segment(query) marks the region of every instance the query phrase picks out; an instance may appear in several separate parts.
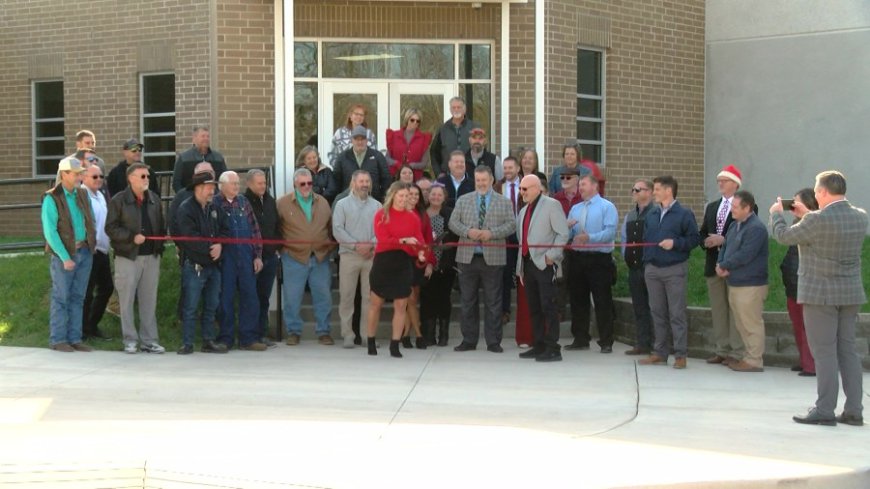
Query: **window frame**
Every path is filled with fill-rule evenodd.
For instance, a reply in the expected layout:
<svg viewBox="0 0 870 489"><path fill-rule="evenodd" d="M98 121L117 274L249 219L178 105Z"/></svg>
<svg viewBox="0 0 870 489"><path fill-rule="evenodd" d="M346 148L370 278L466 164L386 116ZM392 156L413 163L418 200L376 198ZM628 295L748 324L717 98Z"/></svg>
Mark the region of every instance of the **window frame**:
<svg viewBox="0 0 870 489"><path fill-rule="evenodd" d="M579 64L580 51L589 51L599 53L600 59L599 67L600 79L600 95L585 94L580 92L580 80L576 79L576 87L577 107L575 107L575 133L576 133L576 122L590 122L600 124L600 139L596 140L581 139L579 134L575 134L576 140L579 145L594 145L600 147L600 161L595 162L602 167L606 167L606 126L605 122L606 118L606 51L600 48L578 45L576 49L577 51L577 63ZM600 103L600 117L591 117L581 116L577 114L580 100L593 100Z"/></svg>
<svg viewBox="0 0 870 489"><path fill-rule="evenodd" d="M32 136L31 140L32 158L32 174L34 177L49 176L56 176L56 171L53 173L39 173L39 161L54 160L55 164L59 164L60 160L66 157L66 154L41 156L37 154L38 143L44 141L61 141L65 144L65 96L64 99L64 116L59 118L37 118L37 93L36 86L41 83L50 83L61 82L61 92L63 97L64 83L63 78L51 78L47 79L31 80L31 126ZM47 122L62 122L64 125L64 130L60 136L50 137L38 137L37 124Z"/></svg>
<svg viewBox="0 0 870 489"><path fill-rule="evenodd" d="M176 108L173 112L165 112L145 113L145 99L144 86L146 77L172 75L174 85L176 73L173 71L159 71L155 72L139 72L139 139L145 147L142 156L146 163L148 156L172 156L173 158L177 156L175 149L177 138L177 129L170 132L145 132L145 121L147 118L166 117L173 116L173 126L177 127L177 102L176 93L173 93L173 104ZM147 144L145 146L146 138L153 138L156 137L171 137L173 141L173 151L149 152Z"/></svg>

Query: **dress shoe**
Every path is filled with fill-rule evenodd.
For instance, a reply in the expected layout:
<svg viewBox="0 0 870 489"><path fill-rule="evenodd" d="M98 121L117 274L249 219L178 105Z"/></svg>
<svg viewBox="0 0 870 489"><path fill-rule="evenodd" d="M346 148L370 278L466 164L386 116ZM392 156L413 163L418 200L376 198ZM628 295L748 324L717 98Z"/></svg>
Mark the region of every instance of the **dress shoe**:
<svg viewBox="0 0 870 489"><path fill-rule="evenodd" d="M421 336L418 336L415 341L415 345L417 349L427 349L428 345L428 343L426 339Z"/></svg>
<svg viewBox="0 0 870 489"><path fill-rule="evenodd" d="M287 337L286 342L285 340L286 345L290 346L294 346L299 345L300 339L300 335L290 333Z"/></svg>
<svg viewBox="0 0 870 489"><path fill-rule="evenodd" d="M206 353L215 353L224 354L228 352L227 346L222 343L211 340L207 340L203 342L201 348L201 352Z"/></svg>
<svg viewBox="0 0 870 489"><path fill-rule="evenodd" d="M609 354L613 352L612 346L601 346L600 351L603 354Z"/></svg>
<svg viewBox="0 0 870 489"><path fill-rule="evenodd" d="M498 344L487 345L487 351L495 353L503 353L503 347L502 347Z"/></svg>
<svg viewBox="0 0 870 489"><path fill-rule="evenodd" d="M183 345L177 350L177 354L182 355L187 355L192 354L194 350L193 345Z"/></svg>
<svg viewBox="0 0 870 489"><path fill-rule="evenodd" d="M844 412L842 414L836 417L836 422L842 424L847 424L853 426L863 426L863 417L859 415L848 414Z"/></svg>
<svg viewBox="0 0 870 489"><path fill-rule="evenodd" d="M318 343L321 345L330 346L335 344L333 338L329 335L322 335L318 337Z"/></svg>
<svg viewBox="0 0 870 489"><path fill-rule="evenodd" d="M650 349L646 348L642 348L634 347L624 352L627 355L635 356L640 355L649 355L650 351Z"/></svg>
<svg viewBox="0 0 870 489"><path fill-rule="evenodd" d="M804 416L797 415L792 417L794 421L801 424L821 425L830 426L836 426L837 422L836 418L827 418L819 414L817 408L813 408Z"/></svg>
<svg viewBox="0 0 870 489"><path fill-rule="evenodd" d="M739 360L729 356L729 357L724 358L726 359L722 361L721 365L727 367L731 365L732 364L739 363L743 360Z"/></svg>
<svg viewBox="0 0 870 489"><path fill-rule="evenodd" d="M548 350L535 357L535 362L551 362L562 361L562 357L560 352L552 350Z"/></svg>
<svg viewBox="0 0 870 489"><path fill-rule="evenodd" d="M542 354L544 350L537 348L532 348L528 350L519 354L519 358L528 359L533 359Z"/></svg>
<svg viewBox="0 0 870 489"><path fill-rule="evenodd" d="M476 350L476 345L472 345L468 343L463 342L459 345L455 347L454 346L454 351L460 352Z"/></svg>
<svg viewBox="0 0 870 489"><path fill-rule="evenodd" d="M81 352L92 352L93 348L86 344L82 343L75 343L70 346L76 351Z"/></svg>
<svg viewBox="0 0 870 489"><path fill-rule="evenodd" d="M815 372L811 372L805 371L801 371L797 374L802 377L816 377L816 373Z"/></svg>
<svg viewBox="0 0 870 489"><path fill-rule="evenodd" d="M256 342L246 345L240 346L240 350L251 351L264 351L268 348L266 344L258 342Z"/></svg>
<svg viewBox="0 0 870 489"><path fill-rule="evenodd" d="M674 369L685 369L687 366L687 361L686 357L678 357L680 358L675 358L675 362L673 366Z"/></svg>
<svg viewBox="0 0 870 489"><path fill-rule="evenodd" d="M799 365L794 365L796 366L792 366L790 370L793 372L800 372L803 370L801 366Z"/></svg>
<svg viewBox="0 0 870 489"><path fill-rule="evenodd" d="M657 355L653 354L646 358L639 360L637 364L644 365L667 365L667 359L661 357Z"/></svg>
<svg viewBox="0 0 870 489"><path fill-rule="evenodd" d="M755 366L748 363L744 361L738 362L733 362L729 364L729 368L734 371L739 372L763 372L763 367Z"/></svg>
<svg viewBox="0 0 870 489"><path fill-rule="evenodd" d="M708 364L720 364L726 361L726 357L717 354L707 359L706 362Z"/></svg>
<svg viewBox="0 0 870 489"><path fill-rule="evenodd" d="M67 343L58 343L56 344L51 346L51 349L56 351L63 352L74 352L75 350L74 348Z"/></svg>
<svg viewBox="0 0 870 489"><path fill-rule="evenodd" d="M573 351L578 350L588 350L590 347L588 343L582 343L575 341L570 344L564 347L565 350Z"/></svg>

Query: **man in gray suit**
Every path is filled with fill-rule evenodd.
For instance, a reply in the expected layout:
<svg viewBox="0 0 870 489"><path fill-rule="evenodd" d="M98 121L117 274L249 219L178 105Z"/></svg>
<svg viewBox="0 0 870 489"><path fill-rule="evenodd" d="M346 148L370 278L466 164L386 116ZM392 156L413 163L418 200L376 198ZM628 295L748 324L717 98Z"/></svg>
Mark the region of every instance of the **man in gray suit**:
<svg viewBox="0 0 870 489"><path fill-rule="evenodd" d="M464 195L458 199L449 223L449 229L460 237L456 259L459 270L459 283L462 303L461 326L464 341L453 350L458 351L475 350L479 337L479 302L478 291L482 284L485 306L484 333L488 351L496 353L504 352L501 346L502 335L501 312L503 268L506 262L505 238L515 232L515 220L510 200L494 191L492 187L494 179L490 167L480 164L474 171L475 191Z"/></svg>
<svg viewBox="0 0 870 489"><path fill-rule="evenodd" d="M534 175L527 175L521 180L520 191L526 205L521 210L516 220L517 236L520 247L516 273L524 286L529 307L534 343L532 349L519 354L520 358L533 358L541 363L562 360L559 343L559 320L556 302L557 288L555 284L555 278L559 273L563 256L563 247L569 240L569 231L567 221L561 204L555 199L542 195L543 188L538 177ZM554 245L550 248L538 247L530 247L529 244L539 244Z"/></svg>
<svg viewBox="0 0 870 489"><path fill-rule="evenodd" d="M845 198L846 188L845 177L838 171L826 171L816 175L815 194L821 210L810 212L799 202L794 203L794 213L802 218L790 227L785 223L781 198L770 209L770 226L775 240L786 245L798 245L801 259L798 274L798 303L803 304L808 341L816 363L818 397L815 406L805 416L794 416L793 421L804 424L835 425L839 422L856 426L863 425L862 386L862 367L855 346L855 326L860 305L866 302L861 273L861 249L867 231L868 217L865 211L851 205ZM838 394L838 370L842 378L846 401L842 415L835 416Z"/></svg>

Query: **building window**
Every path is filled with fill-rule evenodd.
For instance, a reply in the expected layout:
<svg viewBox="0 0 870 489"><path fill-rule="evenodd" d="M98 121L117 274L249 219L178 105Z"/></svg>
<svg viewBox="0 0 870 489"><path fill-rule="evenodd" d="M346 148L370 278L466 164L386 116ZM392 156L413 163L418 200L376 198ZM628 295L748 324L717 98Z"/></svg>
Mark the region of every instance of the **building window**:
<svg viewBox="0 0 870 489"><path fill-rule="evenodd" d="M604 55L602 51L586 49L577 49L577 96L576 137L583 153L583 159L590 159L604 166L605 161L604 140L604 106L605 102L604 91Z"/></svg>
<svg viewBox="0 0 870 489"><path fill-rule="evenodd" d="M140 88L141 140L145 148L143 156L146 162L156 171L167 171L173 169L176 155L175 98L175 80L174 73L150 73L140 75Z"/></svg>
<svg viewBox="0 0 870 489"><path fill-rule="evenodd" d="M58 162L65 157L64 144L64 104L63 81L59 80L33 81L32 86L32 122L34 169L34 175L56 175Z"/></svg>

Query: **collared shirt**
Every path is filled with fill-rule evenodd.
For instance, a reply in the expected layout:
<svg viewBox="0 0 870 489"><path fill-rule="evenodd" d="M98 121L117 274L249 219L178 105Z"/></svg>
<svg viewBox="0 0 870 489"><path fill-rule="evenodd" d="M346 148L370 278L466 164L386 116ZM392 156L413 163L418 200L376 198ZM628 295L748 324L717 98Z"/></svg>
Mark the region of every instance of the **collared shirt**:
<svg viewBox="0 0 870 489"><path fill-rule="evenodd" d="M259 224L257 220L252 206L245 196L239 194L231 200L219 192L213 199L213 203L218 209L224 213L227 218L225 221L232 237L241 238L249 237L236 234L242 228L238 228L232 223L234 222L233 215L239 216L243 214L249 230L251 239L262 239ZM255 245L247 245L252 247L254 258L262 258L262 244Z"/></svg>
<svg viewBox="0 0 870 489"><path fill-rule="evenodd" d="M455 193L458 193L459 188L462 183L466 178L465 174L463 174L462 178L458 180L451 174L450 173L450 177L454 187Z"/></svg>
<svg viewBox="0 0 870 489"><path fill-rule="evenodd" d="M41 217L43 232L47 242L52 249L63 262L72 259L64 246L57 229L58 217L58 211L57 206L53 198L46 196L43 200L41 213ZM84 217L76 202L76 195L75 188L71 192L61 185L69 210L74 233L74 238L77 243L86 240L87 236Z"/></svg>
<svg viewBox="0 0 870 489"><path fill-rule="evenodd" d="M307 199L303 197L301 193L297 190L294 191L296 195L296 199L300 206L308 222L312 222L312 209L314 197L314 193L312 192Z"/></svg>
<svg viewBox="0 0 870 489"><path fill-rule="evenodd" d="M84 185L82 186L87 190L94 216L94 223L96 230L96 250L104 253L108 253L110 241L105 231L105 225L107 214L107 204L105 197L101 191L94 192Z"/></svg>
<svg viewBox="0 0 870 489"><path fill-rule="evenodd" d="M364 161L367 151L364 150L362 153L358 152L354 150L353 153L355 157L357 164L361 167Z"/></svg>
<svg viewBox="0 0 870 489"><path fill-rule="evenodd" d="M661 210L660 223L664 217L667 212L671 209L676 201L676 199L674 199L667 207L663 206L661 206Z"/></svg>
<svg viewBox="0 0 870 489"><path fill-rule="evenodd" d="M502 194L509 199L512 203L514 215L518 215L518 211L523 205L519 190L520 184L520 178L518 177L511 181L505 180L502 185ZM511 193L512 190L511 185L513 185L513 197Z"/></svg>
<svg viewBox="0 0 870 489"><path fill-rule="evenodd" d="M723 207L727 206L721 225L722 232L724 232L724 223L727 221L731 206L733 197L727 197L723 196L718 207L716 215L716 220L717 232L720 227L719 217L723 210ZM719 231L717 234L721 234Z"/></svg>
<svg viewBox="0 0 870 489"><path fill-rule="evenodd" d="M601 243L600 247L580 248L576 250L583 252L603 252L608 253L614 251L614 243L618 221L618 213L614 205L609 201L597 194L590 199L574 205L568 215L568 219L578 221L571 228L571 239L584 231L589 237L588 244ZM585 209L585 219L581 219Z"/></svg>
<svg viewBox="0 0 870 489"><path fill-rule="evenodd" d="M475 193L476 197L475 204L478 210L478 223L479 221L479 212L481 200L483 200L485 208L488 210L490 206L491 199L493 190L491 189L482 195L476 192ZM483 246L479 245L474 247L474 254L483 254Z"/></svg>

